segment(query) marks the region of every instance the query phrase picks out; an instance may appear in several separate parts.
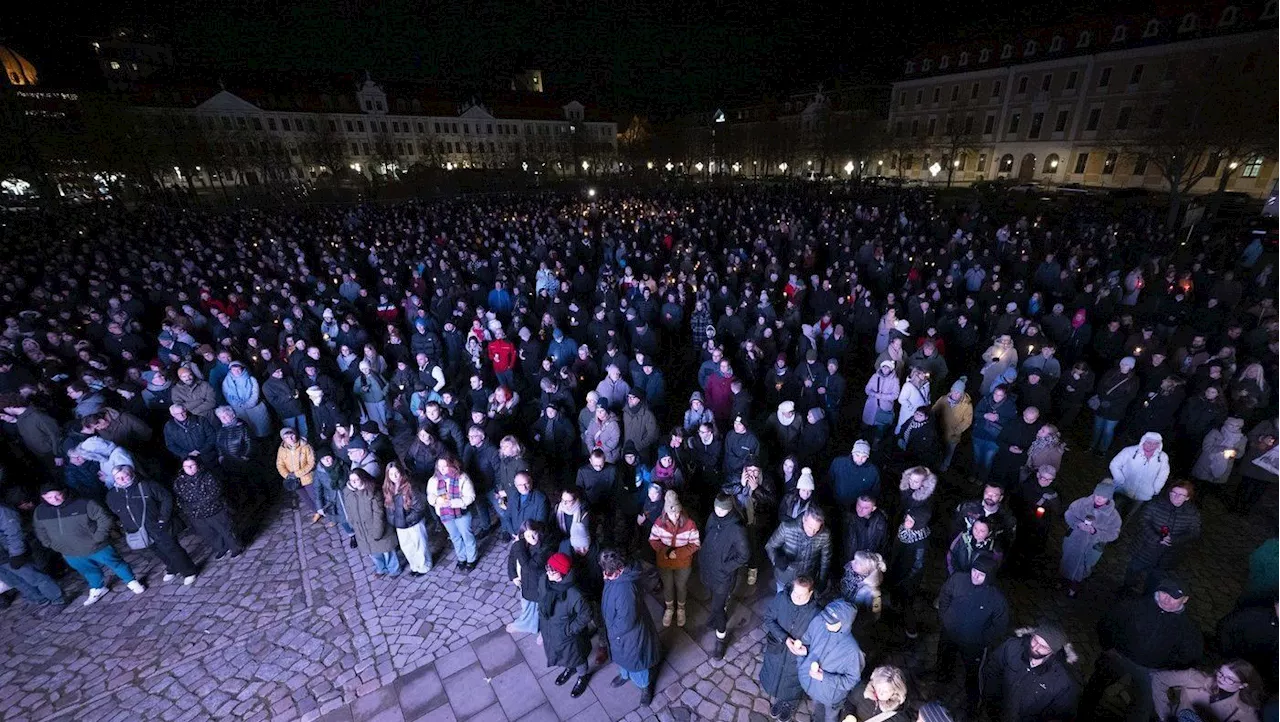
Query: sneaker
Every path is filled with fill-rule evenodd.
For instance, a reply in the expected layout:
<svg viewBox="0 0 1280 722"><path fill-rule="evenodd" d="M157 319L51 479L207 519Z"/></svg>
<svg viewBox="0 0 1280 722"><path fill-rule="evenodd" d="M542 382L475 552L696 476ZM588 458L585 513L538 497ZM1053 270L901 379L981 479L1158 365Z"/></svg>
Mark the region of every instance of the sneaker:
<svg viewBox="0 0 1280 722"><path fill-rule="evenodd" d="M570 692L571 698L578 698L585 692L588 686L589 676L583 675L578 678Z"/></svg>
<svg viewBox="0 0 1280 722"><path fill-rule="evenodd" d="M146 589L142 583L136 580L127 583L127 587L136 595L140 595L144 593Z"/></svg>
<svg viewBox="0 0 1280 722"><path fill-rule="evenodd" d="M728 646L727 637L721 637L717 636L714 649L712 655L713 659L723 659Z"/></svg>
<svg viewBox="0 0 1280 722"><path fill-rule="evenodd" d="M321 513L317 512L313 514L311 522L313 524L317 523L325 516Z"/></svg>
<svg viewBox="0 0 1280 722"><path fill-rule="evenodd" d="M183 586L190 586L196 581L197 575L193 574L183 578Z"/></svg>
<svg viewBox="0 0 1280 722"><path fill-rule="evenodd" d="M99 588L91 588L86 599L83 603L83 606L88 606L93 604L108 592L108 588L104 587Z"/></svg>
<svg viewBox="0 0 1280 722"><path fill-rule="evenodd" d="M173 581L177 575L170 573L165 573L163 576L163 582L167 583Z"/></svg>
<svg viewBox="0 0 1280 722"><path fill-rule="evenodd" d="M756 568L749 568L747 572L747 584L750 586L754 586L757 581L757 577L758 573Z"/></svg>
<svg viewBox="0 0 1280 722"><path fill-rule="evenodd" d="M223 551L214 556L215 560L221 560L226 557L227 552Z"/></svg>
<svg viewBox="0 0 1280 722"><path fill-rule="evenodd" d="M684 627L686 622L686 612L684 604L678 604L675 617L676 625L680 627Z"/></svg>
<svg viewBox="0 0 1280 722"><path fill-rule="evenodd" d="M554 684L557 686L562 686L568 682L573 675L573 668L566 669L554 679Z"/></svg>
<svg viewBox="0 0 1280 722"><path fill-rule="evenodd" d="M662 619L662 627L667 628L671 626L674 616L675 611L673 605L668 604L665 609Z"/></svg>

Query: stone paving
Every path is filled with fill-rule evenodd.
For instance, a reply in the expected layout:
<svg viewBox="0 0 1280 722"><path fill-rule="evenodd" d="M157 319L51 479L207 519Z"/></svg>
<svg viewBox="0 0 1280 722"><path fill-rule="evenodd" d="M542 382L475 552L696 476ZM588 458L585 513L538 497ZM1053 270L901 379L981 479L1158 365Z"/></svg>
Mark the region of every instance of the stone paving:
<svg viewBox="0 0 1280 722"><path fill-rule="evenodd" d="M641 709L636 688L611 689L612 665L599 669L581 699L569 698L569 685L557 687L533 636L512 637L502 629L519 607L505 569L505 549L485 545L480 566L468 575L458 573L444 536L433 537L438 569L422 579L375 580L365 556L347 547L334 529L307 523L294 510L281 508L241 559L210 562L193 587L161 583L157 563L146 553L124 552L150 589L137 599L114 580L112 593L91 608L79 606L86 587L74 574L60 580L74 601L63 610L34 610L19 602L0 614L0 719L11 720L287 720L469 721L510 720L714 720L757 722L767 719L768 704L753 681L759 665L760 618L773 586L766 573L755 587L740 585L731 623L733 642L724 661L709 659L713 636L704 629L706 594L693 583L687 626L663 631L665 657L657 675L653 706ZM1275 499L1247 521L1228 516L1215 498L1202 501L1206 539L1188 555L1182 571L1192 589L1191 614L1206 632L1232 606L1244 583L1247 554L1274 531ZM1105 554L1095 578L1071 601L1052 586L1054 563L1042 579L1001 581L1013 604L1015 625L1026 625L1042 617L1062 622L1082 654L1081 674L1088 674L1098 651L1093 631L1098 613L1111 604L1128 555L1131 532ZM956 699L955 686L933 688L929 674L937 635L927 628L917 643L889 637L892 651L883 658L908 668L916 698ZM1062 494L1068 501L1086 493L1102 472L1103 461L1074 450L1069 453ZM977 492L949 478L943 492L952 499ZM940 584L942 539L938 539L929 584ZM183 540L200 564L209 552L190 534ZM658 619L660 603L651 597L650 610ZM796 718L808 721L804 706Z"/></svg>

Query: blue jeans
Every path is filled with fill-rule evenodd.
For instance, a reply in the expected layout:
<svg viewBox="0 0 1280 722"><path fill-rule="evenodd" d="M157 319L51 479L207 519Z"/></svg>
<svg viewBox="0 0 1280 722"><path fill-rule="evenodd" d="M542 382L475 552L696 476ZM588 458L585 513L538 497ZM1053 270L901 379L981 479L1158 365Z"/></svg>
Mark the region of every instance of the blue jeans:
<svg viewBox="0 0 1280 722"><path fill-rule="evenodd" d="M66 562L85 578L91 588L103 588L105 584L103 573L99 567L109 568L123 581L127 583L135 580L131 567L123 561L113 547L108 545L86 556L76 557L64 555Z"/></svg>
<svg viewBox="0 0 1280 722"><path fill-rule="evenodd" d="M466 513L451 519L441 519L446 529L458 560L470 563L475 562L477 557L476 541L471 529L471 513Z"/></svg>
<svg viewBox="0 0 1280 722"><path fill-rule="evenodd" d="M305 414L284 419L282 422L284 426L295 430L298 434L299 438L306 439L308 435L308 426Z"/></svg>
<svg viewBox="0 0 1280 722"><path fill-rule="evenodd" d="M630 680L638 687L643 690L648 688L650 683L650 670L646 669L637 671L633 671L618 667L618 673L621 678Z"/></svg>
<svg viewBox="0 0 1280 722"><path fill-rule="evenodd" d="M991 466L1000 446L995 440L979 439L974 438L973 443L974 462L973 469L974 476L985 481L990 471Z"/></svg>
<svg viewBox="0 0 1280 722"><path fill-rule="evenodd" d="M29 563L17 569L6 563L0 565L0 580L15 588L22 597L34 603L41 604L60 604L64 603L64 597L58 584L50 577Z"/></svg>
<svg viewBox="0 0 1280 722"><path fill-rule="evenodd" d="M401 573L401 567L398 553L395 549L388 552L369 555L374 565L375 573L380 575L397 576Z"/></svg>
<svg viewBox="0 0 1280 722"><path fill-rule="evenodd" d="M1099 416L1095 416L1092 436L1090 448L1102 452L1107 451L1112 444L1115 431L1120 420L1115 420L1105 419Z"/></svg>

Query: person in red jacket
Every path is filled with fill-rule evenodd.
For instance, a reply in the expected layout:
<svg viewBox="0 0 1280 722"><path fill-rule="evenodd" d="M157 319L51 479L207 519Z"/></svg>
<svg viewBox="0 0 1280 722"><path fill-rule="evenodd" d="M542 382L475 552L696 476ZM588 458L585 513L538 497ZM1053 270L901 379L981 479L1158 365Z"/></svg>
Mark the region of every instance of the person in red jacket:
<svg viewBox="0 0 1280 722"><path fill-rule="evenodd" d="M504 333L500 330L494 331L495 339L488 344L487 351L487 356L493 367L494 372L500 384L509 388L514 387L514 374L513 370L517 360L516 347L509 341L505 339Z"/></svg>

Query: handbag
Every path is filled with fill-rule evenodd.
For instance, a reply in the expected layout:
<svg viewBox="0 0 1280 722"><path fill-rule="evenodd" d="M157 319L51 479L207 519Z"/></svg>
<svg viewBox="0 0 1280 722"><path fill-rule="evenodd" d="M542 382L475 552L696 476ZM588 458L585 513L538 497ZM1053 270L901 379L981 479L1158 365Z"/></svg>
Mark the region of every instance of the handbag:
<svg viewBox="0 0 1280 722"><path fill-rule="evenodd" d="M892 423L894 419L894 414L892 410L877 409L874 419L874 425L886 425Z"/></svg>
<svg viewBox="0 0 1280 722"><path fill-rule="evenodd" d="M132 522L138 526L137 530L132 532L126 532L125 537L126 543L129 549L134 550L140 550L148 548L151 545L152 541L145 528L146 512L147 501L145 491L139 488L143 504L143 520L141 524L132 513L131 507L129 507L126 500L126 509L129 514Z"/></svg>
<svg viewBox="0 0 1280 722"><path fill-rule="evenodd" d="M292 492L296 491L302 487L302 484L299 478L294 474L291 473L283 479L284 486L286 490Z"/></svg>

